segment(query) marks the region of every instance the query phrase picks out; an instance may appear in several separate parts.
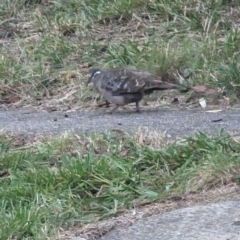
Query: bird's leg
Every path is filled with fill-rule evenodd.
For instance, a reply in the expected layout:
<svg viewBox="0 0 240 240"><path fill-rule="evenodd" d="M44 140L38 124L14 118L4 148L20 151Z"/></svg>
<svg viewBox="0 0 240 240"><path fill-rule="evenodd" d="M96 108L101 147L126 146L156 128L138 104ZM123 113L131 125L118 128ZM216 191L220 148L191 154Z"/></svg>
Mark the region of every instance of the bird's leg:
<svg viewBox="0 0 240 240"><path fill-rule="evenodd" d="M105 103L98 104L98 107L106 106L107 109L110 105L110 104L106 99Z"/></svg>
<svg viewBox="0 0 240 240"><path fill-rule="evenodd" d="M115 112L119 107L119 105L117 105L108 113L112 113L111 114Z"/></svg>
<svg viewBox="0 0 240 240"><path fill-rule="evenodd" d="M107 109L110 105L110 101L109 103L106 99L106 107Z"/></svg>
<svg viewBox="0 0 240 240"><path fill-rule="evenodd" d="M139 113L140 113L140 109L139 102L136 102L136 112Z"/></svg>

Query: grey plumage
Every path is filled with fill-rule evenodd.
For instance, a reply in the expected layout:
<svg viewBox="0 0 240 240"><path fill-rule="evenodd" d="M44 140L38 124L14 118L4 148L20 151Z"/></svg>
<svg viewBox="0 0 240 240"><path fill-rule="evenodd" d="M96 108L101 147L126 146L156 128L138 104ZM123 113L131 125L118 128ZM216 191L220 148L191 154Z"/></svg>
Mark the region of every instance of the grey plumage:
<svg viewBox="0 0 240 240"><path fill-rule="evenodd" d="M103 95L107 102L112 103L116 106L110 111L113 112L118 109L119 106L123 106L132 103L136 103L136 111L140 112L139 103L145 95L150 94L155 90L159 90L174 89L181 88L181 86L176 84L170 83L163 81L158 77L148 72L134 69L130 68L121 68L105 69L93 68L89 70L89 78L87 84L92 81L95 88L101 95Z"/></svg>

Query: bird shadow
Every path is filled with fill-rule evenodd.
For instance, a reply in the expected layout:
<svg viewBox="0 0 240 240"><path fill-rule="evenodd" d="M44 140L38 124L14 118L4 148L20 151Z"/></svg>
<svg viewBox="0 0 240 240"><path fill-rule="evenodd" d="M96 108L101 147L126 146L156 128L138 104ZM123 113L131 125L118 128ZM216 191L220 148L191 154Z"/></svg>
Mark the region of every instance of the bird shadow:
<svg viewBox="0 0 240 240"><path fill-rule="evenodd" d="M145 109L141 110L138 112L135 110L119 110L115 112L107 111L99 111L99 110L92 115L91 117L102 116L124 116L133 115L137 116L144 115L151 113L164 112L169 110L163 109L152 108L150 109Z"/></svg>

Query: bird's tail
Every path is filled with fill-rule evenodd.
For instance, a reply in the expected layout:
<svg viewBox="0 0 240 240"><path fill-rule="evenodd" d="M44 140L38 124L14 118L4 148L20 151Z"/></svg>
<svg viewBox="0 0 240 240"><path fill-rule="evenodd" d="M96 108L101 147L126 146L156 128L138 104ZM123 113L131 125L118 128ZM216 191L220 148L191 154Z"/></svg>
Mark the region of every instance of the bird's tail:
<svg viewBox="0 0 240 240"><path fill-rule="evenodd" d="M171 83L157 80L154 80L146 82L144 89L145 94L149 94L156 90L162 90L175 89L179 89L180 92L186 92L190 90L191 89L185 86Z"/></svg>

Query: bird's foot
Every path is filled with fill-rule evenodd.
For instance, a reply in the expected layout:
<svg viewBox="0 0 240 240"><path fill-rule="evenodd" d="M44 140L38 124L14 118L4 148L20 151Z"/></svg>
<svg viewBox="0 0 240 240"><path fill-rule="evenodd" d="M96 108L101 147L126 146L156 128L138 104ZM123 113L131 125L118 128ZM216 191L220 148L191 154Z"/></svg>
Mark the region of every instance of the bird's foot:
<svg viewBox="0 0 240 240"><path fill-rule="evenodd" d="M105 107L108 108L110 107L110 103L107 101L104 103L98 104L98 108L99 107L107 106Z"/></svg>
<svg viewBox="0 0 240 240"><path fill-rule="evenodd" d="M109 114L113 114L119 107L117 104L113 109L108 112Z"/></svg>
<svg viewBox="0 0 240 240"><path fill-rule="evenodd" d="M136 102L136 113L141 113L140 109L139 102Z"/></svg>

